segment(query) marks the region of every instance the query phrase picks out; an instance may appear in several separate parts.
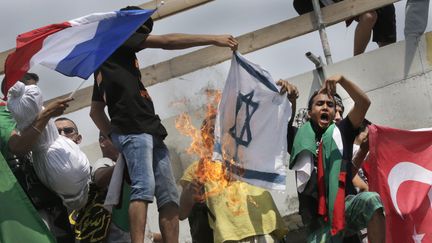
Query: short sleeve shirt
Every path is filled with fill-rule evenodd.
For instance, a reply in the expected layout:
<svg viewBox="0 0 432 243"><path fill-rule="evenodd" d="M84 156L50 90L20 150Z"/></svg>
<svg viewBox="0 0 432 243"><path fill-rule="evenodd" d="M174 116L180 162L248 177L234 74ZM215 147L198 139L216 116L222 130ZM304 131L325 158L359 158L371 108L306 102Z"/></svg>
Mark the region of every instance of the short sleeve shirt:
<svg viewBox="0 0 432 243"><path fill-rule="evenodd" d="M135 33L108 58L96 71L94 75L95 78L92 99L94 101L104 102L108 107L108 111L111 121L112 132L123 134L135 134L146 133L165 137L167 133L161 122L159 117L155 114L154 106L151 98L141 81L141 74L139 68L138 61L135 53L139 51L141 42L145 40L146 35Z"/></svg>

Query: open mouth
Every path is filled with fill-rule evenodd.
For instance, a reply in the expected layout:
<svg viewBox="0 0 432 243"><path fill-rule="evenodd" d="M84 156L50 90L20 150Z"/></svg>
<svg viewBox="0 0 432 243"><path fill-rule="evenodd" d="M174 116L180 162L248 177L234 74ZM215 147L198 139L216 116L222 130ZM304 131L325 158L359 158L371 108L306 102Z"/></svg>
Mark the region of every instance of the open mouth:
<svg viewBox="0 0 432 243"><path fill-rule="evenodd" d="M322 113L320 116L320 123L327 124L330 122L330 118L328 113Z"/></svg>

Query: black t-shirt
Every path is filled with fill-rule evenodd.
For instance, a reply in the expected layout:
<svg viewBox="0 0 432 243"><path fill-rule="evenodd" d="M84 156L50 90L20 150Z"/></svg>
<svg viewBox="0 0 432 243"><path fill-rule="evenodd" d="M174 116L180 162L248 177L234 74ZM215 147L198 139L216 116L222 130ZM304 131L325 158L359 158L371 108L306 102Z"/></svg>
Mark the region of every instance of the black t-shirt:
<svg viewBox="0 0 432 243"><path fill-rule="evenodd" d="M95 78L92 99L94 101L105 102L108 107L108 111L111 121L112 132L123 134L134 134L145 133L165 137L167 133L161 122L159 117L155 114L153 103L141 80L141 75L137 59L135 53L139 51L139 45L147 37L143 34L135 33L108 58L96 71L93 78Z"/></svg>

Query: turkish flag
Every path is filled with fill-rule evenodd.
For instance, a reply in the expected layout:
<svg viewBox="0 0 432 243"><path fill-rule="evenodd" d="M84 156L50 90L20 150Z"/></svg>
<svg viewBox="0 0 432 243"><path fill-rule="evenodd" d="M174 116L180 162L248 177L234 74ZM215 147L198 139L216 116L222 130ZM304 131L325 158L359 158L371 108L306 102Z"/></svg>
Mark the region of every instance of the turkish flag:
<svg viewBox="0 0 432 243"><path fill-rule="evenodd" d="M386 216L386 238L387 242L396 243L396 242L407 243L413 242L418 243L432 243L432 131L414 131L400 130L381 126L371 125L369 128L369 142L370 146L369 161L370 165L369 176L369 186L371 191L375 191L379 193L383 202Z"/></svg>

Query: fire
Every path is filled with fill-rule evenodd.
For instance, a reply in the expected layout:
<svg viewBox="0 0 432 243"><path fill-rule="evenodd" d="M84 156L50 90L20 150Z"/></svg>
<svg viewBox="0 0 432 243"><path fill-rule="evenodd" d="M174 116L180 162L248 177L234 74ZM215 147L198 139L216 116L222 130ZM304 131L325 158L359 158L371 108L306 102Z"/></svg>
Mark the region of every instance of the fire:
<svg viewBox="0 0 432 243"><path fill-rule="evenodd" d="M241 198L239 195L243 195L248 193L246 183L235 180L232 176L234 161L230 158L223 158L231 162L226 164L221 162L216 162L212 160L214 140L214 124L217 112L217 107L221 97L221 91L206 90L208 101L206 107L206 114L201 129L196 128L192 123L190 116L185 113L178 116L175 123L177 129L181 134L191 137L192 141L189 147L186 151L190 154L198 156L200 158L195 175L196 180L199 184L205 186L205 191L203 188L197 189L201 191L195 195L203 195L195 199L198 201L203 201L219 195L223 197L227 206L232 212L236 216L246 213L248 209L240 202ZM248 195L247 199L250 204L257 206L256 202ZM236 167L238 173L242 173L242 168ZM223 152L226 149L222 148Z"/></svg>
<svg viewBox="0 0 432 243"><path fill-rule="evenodd" d="M217 105L221 97L221 92L213 90L206 90L208 101L206 107L206 114L201 129L196 128L192 123L190 116L185 113L182 114L177 117L175 124L178 131L182 134L191 137L192 141L189 147L186 151L190 154L196 155L200 158L196 172L196 180L203 185L212 185L207 187L202 199L217 195L230 185L229 177L227 176L225 166L221 163L212 161L212 157L214 141L214 122L217 111Z"/></svg>

